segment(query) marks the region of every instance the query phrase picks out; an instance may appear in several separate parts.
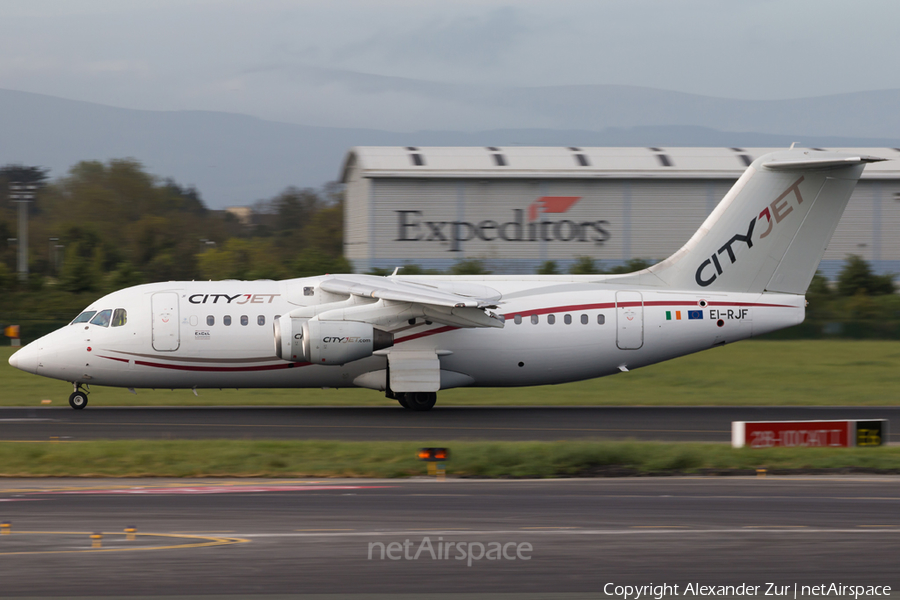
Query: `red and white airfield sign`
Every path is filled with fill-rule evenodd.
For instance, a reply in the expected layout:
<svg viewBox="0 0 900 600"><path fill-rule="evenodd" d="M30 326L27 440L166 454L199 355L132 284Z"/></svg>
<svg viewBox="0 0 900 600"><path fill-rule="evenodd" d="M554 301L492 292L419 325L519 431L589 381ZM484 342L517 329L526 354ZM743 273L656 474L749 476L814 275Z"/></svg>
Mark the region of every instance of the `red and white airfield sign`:
<svg viewBox="0 0 900 600"><path fill-rule="evenodd" d="M836 447L879 446L887 443L888 435L888 419L876 420L837 420L781 421L759 421L755 422L739 421L732 421L732 446L737 449L746 446L753 448L790 447Z"/></svg>

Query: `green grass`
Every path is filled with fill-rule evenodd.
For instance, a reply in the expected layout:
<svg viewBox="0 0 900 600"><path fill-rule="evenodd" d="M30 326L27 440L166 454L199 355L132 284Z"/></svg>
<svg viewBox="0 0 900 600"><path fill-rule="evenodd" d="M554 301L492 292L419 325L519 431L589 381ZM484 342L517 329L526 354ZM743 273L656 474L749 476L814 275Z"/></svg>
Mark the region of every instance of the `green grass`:
<svg viewBox="0 0 900 600"><path fill-rule="evenodd" d="M900 389L900 341L759 341L753 340L715 349L610 377L562 385L525 388L463 388L439 392L439 405L795 405L897 405ZM190 390L138 390L134 396L128 390L95 386L90 398L91 406L236 405L396 405L377 392L359 389L325 390L315 389L200 390L200 397L194 397ZM0 406L35 406L45 399L52 400L52 406L65 405L72 388L69 384L24 373L9 366L7 360L12 349L3 347L0 351Z"/></svg>
<svg viewBox="0 0 900 600"><path fill-rule="evenodd" d="M405 477L425 474L427 466L414 458L419 446L438 446L439 442L418 443L402 442L253 441L241 440L177 441L130 440L57 443L28 443L0 442L0 476L13 477L339 477ZM574 442L454 442L450 444L451 460L446 463L450 475L474 477L522 477L537 478L608 474L695 473L733 471L753 474L758 467L777 472L798 469L839 469L900 470L900 447L844 449L733 449L723 444L578 441Z"/></svg>

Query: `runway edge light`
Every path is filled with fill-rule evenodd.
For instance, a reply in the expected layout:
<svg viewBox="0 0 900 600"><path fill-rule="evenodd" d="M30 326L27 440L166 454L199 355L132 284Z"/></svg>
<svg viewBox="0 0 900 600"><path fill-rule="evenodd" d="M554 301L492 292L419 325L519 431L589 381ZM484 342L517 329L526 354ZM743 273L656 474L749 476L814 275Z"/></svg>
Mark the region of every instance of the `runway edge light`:
<svg viewBox="0 0 900 600"><path fill-rule="evenodd" d="M429 475L436 476L443 481L445 475L444 461L449 460L449 450L446 448L419 448L417 455L419 460L428 462L428 471Z"/></svg>
<svg viewBox="0 0 900 600"><path fill-rule="evenodd" d="M449 450L445 448L420 448L417 454L419 460L431 462L443 462L449 460Z"/></svg>

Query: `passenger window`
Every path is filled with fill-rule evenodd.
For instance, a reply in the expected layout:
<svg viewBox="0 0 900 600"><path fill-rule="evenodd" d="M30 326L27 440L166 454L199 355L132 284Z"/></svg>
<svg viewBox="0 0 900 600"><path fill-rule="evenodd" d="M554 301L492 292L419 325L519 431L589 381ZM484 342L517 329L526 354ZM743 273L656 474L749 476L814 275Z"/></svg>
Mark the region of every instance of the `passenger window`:
<svg viewBox="0 0 900 600"><path fill-rule="evenodd" d="M572 323L572 319L571 315L567 314L564 317L564 321L566 325L570 325Z"/></svg>
<svg viewBox="0 0 900 600"><path fill-rule="evenodd" d="M547 320L548 324L552 325L556 323L555 322L556 319L554 314L550 314L549 316L548 314Z"/></svg>
<svg viewBox="0 0 900 600"><path fill-rule="evenodd" d="M599 325L603 325L605 322L605 315L601 314L598 314L597 320Z"/></svg>
<svg viewBox="0 0 900 600"><path fill-rule="evenodd" d="M72 322L72 324L83 323L88 322L95 315L97 311L85 311L76 317Z"/></svg>
<svg viewBox="0 0 900 600"><path fill-rule="evenodd" d="M247 326L249 323L249 319L247 315L242 315L240 318L240 322L242 326Z"/></svg>
<svg viewBox="0 0 900 600"><path fill-rule="evenodd" d="M207 326L214 326L215 324L215 317L211 315L207 316L206 321Z"/></svg>
<svg viewBox="0 0 900 600"><path fill-rule="evenodd" d="M282 316L280 315L276 315L274 318L275 321L276 319L276 321Z"/></svg>
<svg viewBox="0 0 900 600"><path fill-rule="evenodd" d="M531 315L531 323L534 324L538 324L539 322L539 316L537 315Z"/></svg>
<svg viewBox="0 0 900 600"><path fill-rule="evenodd" d="M582 314L581 317L581 323L585 325L587 325L589 321L589 318L587 314Z"/></svg>
<svg viewBox="0 0 900 600"><path fill-rule="evenodd" d="M120 308L115 310L113 316L111 325L114 327L124 326L127 322L127 313L125 309Z"/></svg>
<svg viewBox="0 0 900 600"><path fill-rule="evenodd" d="M225 315L223 318L223 325L228 326L232 325L232 319L230 315Z"/></svg>
<svg viewBox="0 0 900 600"><path fill-rule="evenodd" d="M264 315L259 315L257 319L257 322L259 326L264 326L266 321L266 320Z"/></svg>
<svg viewBox="0 0 900 600"><path fill-rule="evenodd" d="M93 319L91 319L90 323L98 326L105 327L109 327L110 320L112 313L112 309L106 309L96 314Z"/></svg>
<svg viewBox="0 0 900 600"><path fill-rule="evenodd" d="M520 314L516 314L514 317L514 322L517 326L518 325L522 323L522 317Z"/></svg>

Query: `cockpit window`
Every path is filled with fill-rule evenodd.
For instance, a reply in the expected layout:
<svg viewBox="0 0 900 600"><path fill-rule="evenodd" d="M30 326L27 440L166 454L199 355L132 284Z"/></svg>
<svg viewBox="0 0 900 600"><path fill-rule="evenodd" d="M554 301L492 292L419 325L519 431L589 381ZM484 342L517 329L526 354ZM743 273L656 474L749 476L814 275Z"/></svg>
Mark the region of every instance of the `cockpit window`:
<svg viewBox="0 0 900 600"><path fill-rule="evenodd" d="M110 309L99 311L90 322L91 324L104 327L108 327L110 323L110 319L112 314L112 310Z"/></svg>
<svg viewBox="0 0 900 600"><path fill-rule="evenodd" d="M78 316L73 320L71 324L83 323L87 322L95 315L97 311L85 311Z"/></svg>
<svg viewBox="0 0 900 600"><path fill-rule="evenodd" d="M125 309L119 308L114 310L114 312L111 324L112 327L117 327L125 325L127 322L127 313Z"/></svg>

